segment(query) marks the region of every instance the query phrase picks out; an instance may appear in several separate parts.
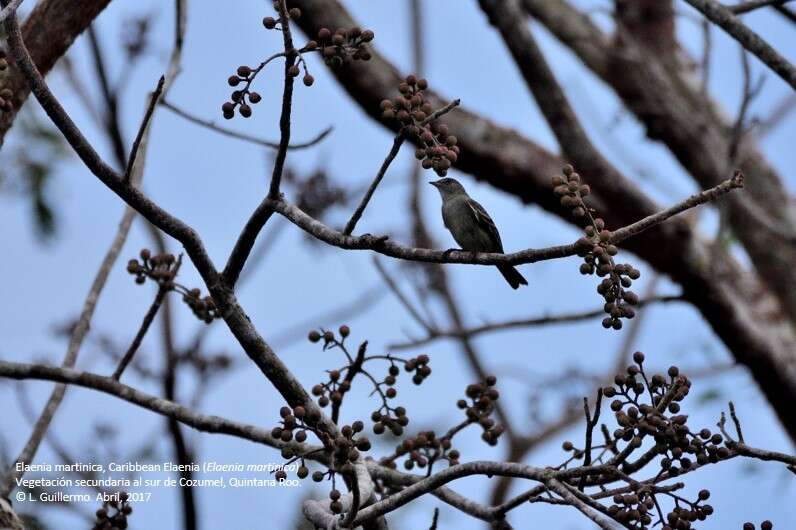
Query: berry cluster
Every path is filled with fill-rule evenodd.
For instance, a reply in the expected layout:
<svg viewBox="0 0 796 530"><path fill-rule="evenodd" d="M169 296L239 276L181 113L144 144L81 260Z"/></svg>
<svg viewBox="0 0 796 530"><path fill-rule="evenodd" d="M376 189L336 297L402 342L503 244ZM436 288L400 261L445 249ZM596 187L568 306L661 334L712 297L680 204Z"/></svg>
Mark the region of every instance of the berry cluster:
<svg viewBox="0 0 796 530"><path fill-rule="evenodd" d="M333 33L327 28L320 28L315 40L308 41L306 45L299 49L288 50L271 56L256 66L241 65L228 79L228 84L234 88L228 101L222 105L222 113L225 119L233 119L236 109L242 117L247 118L252 115L252 105L259 103L262 99L260 94L251 90L251 86L258 74L273 60L280 57L296 57L296 64L289 65L286 74L291 77L299 77L303 68L304 74L302 80L303 84L308 87L314 85L314 78L309 72L303 54L317 52L321 54L326 64L333 67L338 67L350 60L369 60L372 56L366 44L373 40L375 35L373 31L356 27L348 29L339 28ZM281 18L266 16L263 20L263 25L266 29L283 31ZM295 7L288 10L287 19L298 20L301 16L301 10ZM273 8L279 12L279 5L275 1Z"/></svg>
<svg viewBox="0 0 796 530"><path fill-rule="evenodd" d="M616 375L613 384L599 390L596 411L599 411L602 396L611 399L610 408L619 427L611 434L604 423L601 430L606 443L592 446L591 429L597 424L588 420L587 443L584 449L577 448L569 441L564 442L563 449L574 454L556 469L566 468L571 461L583 459L585 465L600 465L615 469L626 477L652 463L658 464L658 469L653 479L637 481L626 478L627 486L613 492L613 504L607 507L606 513L630 530L648 530L659 525L662 530L691 530L695 522L705 520L714 513L713 507L705 502L710 498L710 492L704 489L698 492L697 498L692 501L674 493L684 487L683 483L661 485L664 481L686 474L700 467L734 457L737 443L725 430L726 419L723 414L718 426L721 433L714 433L710 429L692 430L688 424L688 416L681 412L681 403L691 391L691 381L675 366L671 366L665 374L649 374L644 370L645 355L635 351L632 364L622 373ZM604 487L605 479L582 477L572 485ZM731 402L730 414L735 424L739 440L742 440L740 425ZM673 507L666 513L662 508L661 497L673 500ZM629 459L637 452L641 452L633 460Z"/></svg>
<svg viewBox="0 0 796 530"><path fill-rule="evenodd" d="M280 409L281 425L273 428L271 434L274 438L279 439L285 442L295 441L301 443L305 442L307 438L307 431L312 429L316 426L320 416L317 411L312 410L308 413L304 406L297 406L292 409L285 406Z"/></svg>
<svg viewBox="0 0 796 530"><path fill-rule="evenodd" d="M773 530L773 523L768 520L764 520L760 525L760 530ZM743 530L755 530L756 528L754 524L750 522L745 522L743 525Z"/></svg>
<svg viewBox="0 0 796 530"><path fill-rule="evenodd" d="M434 462L441 460L447 460L450 466L459 464L460 452L452 447L451 436L438 437L433 430L419 432L416 436L404 439L396 448L394 455L380 460L381 464L394 469L396 466L394 461L397 457L406 456L407 458L403 463L403 467L407 470L411 470L416 466L422 469L429 466L429 472Z"/></svg>
<svg viewBox="0 0 796 530"><path fill-rule="evenodd" d="M469 423L477 423L483 428L482 439L492 446L496 445L500 436L504 430L503 426L495 423L491 416L495 409L495 403L499 398L499 393L495 387L496 381L495 376L488 376L484 382L468 385L465 392L466 396L472 401L469 402L465 399L461 399L457 402L457 406L465 411L466 416Z"/></svg>
<svg viewBox="0 0 796 530"><path fill-rule="evenodd" d="M349 470L349 464L356 462L360 456L360 451L368 451L371 447L370 442L366 436L358 434L364 430L364 423L358 420L349 425L344 425L336 437L331 436L319 423L320 414L317 410L299 405L293 408L285 407L280 408L281 421L279 426L272 428L271 436L285 442L295 441L301 443L307 440L308 432L313 433L323 445L323 450L330 458L331 463L329 471L325 472L317 471L312 474L312 479L316 482L321 482L328 474L333 480L335 470ZM285 466L298 460L302 461L297 471L298 478L303 479L310 475L304 459L305 455L297 455L290 446L284 446L280 455L287 460ZM275 472L275 477L279 482L287 479L287 474L283 467Z"/></svg>
<svg viewBox="0 0 796 530"><path fill-rule="evenodd" d="M126 492L119 492L117 496L119 500L113 498L104 502L101 508L96 511L96 519L92 530L123 530L128 528L128 516L132 513L133 509L128 502L129 496Z"/></svg>
<svg viewBox="0 0 796 530"><path fill-rule="evenodd" d="M404 407L392 407L387 400L397 397L397 390L394 386L400 371L395 362L404 362L404 368L406 372L415 372L412 378L413 384L420 385L431 373L431 369L428 365L430 360L428 355L422 354L416 357L405 360L389 356L390 364L387 374L383 380L375 385L375 390L382 396L382 405L370 415L374 423L373 432L379 436L388 430L397 437L403 434L403 428L409 424L409 418Z"/></svg>
<svg viewBox="0 0 796 530"><path fill-rule="evenodd" d="M693 433L687 425L688 415L680 414L681 408L680 403L689 393L691 382L686 376L680 374L678 367L673 366L668 369L667 376L656 374L648 379L643 369L644 354L637 351L634 355L635 365L628 366L626 374L618 374L615 378L615 386L604 388L605 397L615 397L610 406L620 427L614 433L614 437L640 447L643 437L651 436L655 440L654 452L660 456L660 469L670 477L675 477L699 465L717 462L730 456L730 439L724 444L724 437L705 428ZM646 389L652 398L651 403L639 403L639 397Z"/></svg>
<svg viewBox="0 0 796 530"><path fill-rule="evenodd" d="M358 60L369 61L372 56L366 44L374 39L375 33L371 30L354 27L348 30L340 28L333 33L327 28L319 28L315 42L322 55L325 62L328 66L339 67L349 60Z"/></svg>
<svg viewBox="0 0 796 530"><path fill-rule="evenodd" d="M666 515L666 523L662 526L661 530L688 530L692 528L692 523L698 521L703 521L714 512L711 505L707 504L700 505L700 501L706 500L709 496L709 491L704 489L699 492L698 500L692 503L680 498L680 502L685 502L689 505L688 508L676 506Z"/></svg>
<svg viewBox="0 0 796 530"><path fill-rule="evenodd" d="M127 272L134 276L136 284L143 284L148 279L155 281L161 289L182 293L183 300L197 318L209 324L215 319L221 317L213 300L209 295L202 297L200 290L196 288L190 289L174 281L179 271L181 264L181 256L176 257L172 254L165 253L161 254L154 254L147 248L140 250L140 261L134 258L128 261Z"/></svg>
<svg viewBox="0 0 796 530"><path fill-rule="evenodd" d="M431 121L433 110L431 104L424 100L423 92L428 86L427 80L413 75L409 75L399 86L400 94L391 100L387 98L380 103L383 118L389 120L395 119L399 121L406 136L421 145L415 152L416 158L422 161L422 167L426 169L432 169L441 177L446 175L448 170L458 160L459 150L456 136L451 135L446 125Z"/></svg>
<svg viewBox="0 0 796 530"><path fill-rule="evenodd" d="M280 20L273 18L275 17L268 16L263 18L262 22L264 27L269 30L277 29L282 30ZM289 18L293 20L297 20L301 17L301 13L300 8L293 8L289 9L287 13ZM279 6L277 1L273 3L274 10L279 11Z"/></svg>
<svg viewBox="0 0 796 530"><path fill-rule="evenodd" d="M13 104L12 100L13 96L13 92L10 88L4 87L6 88L0 88L0 111L10 112L13 108ZM2 81L7 75L8 64L5 50L0 49L0 81Z"/></svg>
<svg viewBox="0 0 796 530"><path fill-rule="evenodd" d="M414 384L419 385L431 374L431 369L428 365L430 360L428 355L422 354L414 358L407 360L404 366L406 372L414 372L412 380ZM395 376L395 369L393 364L390 369L390 375Z"/></svg>
<svg viewBox="0 0 796 530"><path fill-rule="evenodd" d="M735 441L705 428L695 432L688 425L688 416L681 412L681 403L689 393L692 382L675 366L671 366L666 373L649 376L644 369L645 355L639 351L633 354L634 364L629 365L624 373L616 374L613 385L602 389L602 394L608 398L614 398L610 405L618 425L611 441L606 429L606 449L610 449L614 455L609 462L627 473L657 458L660 469L655 481L677 477L701 466L731 457L731 450ZM683 484L675 484L668 489L652 484L639 482L631 486L632 495L615 495L613 505L609 507L609 514L629 528L639 530L651 529L650 502L657 504L656 495L664 495L674 499L674 507L657 524L662 524L662 530L690 530L695 521L703 521L713 513L713 506L705 503L710 497L709 490L700 490L696 501L690 501L671 492ZM655 444L633 463L626 460L648 439L652 439ZM619 441L627 442L620 451Z"/></svg>
<svg viewBox="0 0 796 530"><path fill-rule="evenodd" d="M263 98L260 94L250 89L252 83L259 72L265 65L264 63L257 67L253 68L246 65L242 65L237 68L236 73L228 78L228 84L232 87L237 87L242 83L245 85L240 88L233 91L230 96L230 101L225 102L222 106L222 114L225 119L231 119L234 115L236 108L241 116L245 118L251 117L252 113L252 105L259 103Z"/></svg>
<svg viewBox="0 0 796 530"><path fill-rule="evenodd" d="M613 499L613 504L609 506L607 512L617 521L632 529L649 528L652 523L653 518L651 514L656 506L656 500L653 487L639 485L634 491L624 494L614 494ZM704 520L713 512L713 508L707 504L701 504L710 497L710 492L704 488L698 494L698 498L693 503L679 497L680 501L689 504L688 509L676 505L665 517L667 523L662 526L662 530L687 530L691 528L691 523L698 520Z"/></svg>
<svg viewBox="0 0 796 530"><path fill-rule="evenodd" d="M149 249L141 249L140 254L141 262L135 258L128 261L127 268L127 272L135 276L135 282L138 284L144 284L147 278L155 281L161 285L167 285L171 283L177 275L182 261L171 254L152 254Z"/></svg>
<svg viewBox="0 0 796 530"><path fill-rule="evenodd" d="M655 500L654 496L650 494L648 490L642 490L637 493L635 492L624 494L617 494L613 496L613 503L608 509L608 514L612 516L615 520L627 525L632 525L636 522L646 525L651 524L652 520L650 513L653 509L655 505Z"/></svg>
<svg viewBox="0 0 796 530"><path fill-rule="evenodd" d="M388 409L385 413L378 409L371 414L371 419L374 423L373 428L373 432L378 435L384 434L388 428L394 436L401 436L404 431L404 427L408 425L409 421L405 408L401 406L392 409L385 403L382 407Z"/></svg>
<svg viewBox="0 0 796 530"><path fill-rule="evenodd" d="M201 291L197 288L193 288L183 294L183 300L189 307L197 318L209 324L216 318L220 318L220 315L211 296L207 295L202 298Z"/></svg>
<svg viewBox="0 0 796 530"><path fill-rule="evenodd" d="M312 481L321 482L328 477L333 481L336 472L351 473L351 465L360 459L360 453L371 450L371 444L367 437L361 434L364 429L364 422L355 420L351 425L343 425L337 436L332 436L319 424L320 414L316 409L308 409L300 405L292 408L284 407L280 409L281 422L279 426L272 428L271 436L285 442L295 441L301 443L306 441L308 432L312 432L321 442L323 446L322 451L328 455L330 463L328 471L316 471L312 473ZM281 469L275 472L276 481L283 481L288 477L284 467L298 460L301 462L296 473L299 479L307 478L309 472L304 459L305 455L297 455L290 446L283 446L281 453L282 457L288 460ZM339 503L340 493L333 487L330 494L331 503L330 508L335 513L340 513L343 506Z"/></svg>
<svg viewBox="0 0 796 530"><path fill-rule="evenodd" d="M381 406L370 415L374 423L373 432L380 435L389 429L395 436L403 435L403 429L410 422L404 407L391 405L390 401L397 397L398 392L395 387L400 371L399 364L403 362L405 371L414 373L412 381L419 386L431 373L429 356L423 354L407 360L389 355L365 356L367 346L367 342L362 343L355 358L348 353L345 339L350 335L350 328L344 325L339 328L339 339L331 330L311 330L308 335L308 340L313 343L323 342L323 350L337 348L342 349L350 363L340 369L327 370L328 381L314 385L311 390L312 395L316 397L319 406L323 408L332 403L333 412L340 407L345 396L351 389L353 379L360 373L364 374L373 382L374 390L381 398ZM388 372L380 382L363 367L364 363L378 359L389 361Z"/></svg>
<svg viewBox="0 0 796 530"><path fill-rule="evenodd" d="M632 306L638 303L638 296L629 290L633 280L640 278L640 272L628 264L614 264L614 258L619 250L611 241L612 233L606 229L604 219L593 216L593 210L588 207L582 199L591 193L589 186L582 183L580 175L576 173L571 165L566 165L563 169L564 176L555 176L552 180L554 192L560 199L561 205L572 209L572 216L586 220L585 235L577 241L577 254L585 260L580 267L580 272L585 275L595 274L603 279L596 291L605 299L604 310L607 315L602 322L603 327L619 330L623 324L621 319L635 317L635 311Z"/></svg>

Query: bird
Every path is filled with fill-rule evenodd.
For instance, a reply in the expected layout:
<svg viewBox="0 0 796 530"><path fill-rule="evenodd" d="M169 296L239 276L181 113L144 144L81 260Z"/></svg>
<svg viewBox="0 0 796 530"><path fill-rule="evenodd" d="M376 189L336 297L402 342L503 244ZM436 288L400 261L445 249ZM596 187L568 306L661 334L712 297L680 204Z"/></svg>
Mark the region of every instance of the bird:
<svg viewBox="0 0 796 530"><path fill-rule="evenodd" d="M441 196L442 202L442 216L445 227L449 230L455 240L463 250L479 252L504 253L500 235L492 219L482 206L468 195L462 185L455 179L447 177L429 183L437 188ZM517 289L521 285L528 285L527 280L511 265L501 264L496 266L505 279L513 289Z"/></svg>

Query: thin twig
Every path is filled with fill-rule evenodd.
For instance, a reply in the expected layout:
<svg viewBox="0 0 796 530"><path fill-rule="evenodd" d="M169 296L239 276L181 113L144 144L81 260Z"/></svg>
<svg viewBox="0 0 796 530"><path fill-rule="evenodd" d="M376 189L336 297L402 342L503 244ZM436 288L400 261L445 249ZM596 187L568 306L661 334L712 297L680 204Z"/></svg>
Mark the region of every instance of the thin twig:
<svg viewBox="0 0 796 530"><path fill-rule="evenodd" d="M391 149L380 167L380 168L348 222L347 222L343 231L343 235L350 235L364 212L376 189L385 175L388 168L397 155L405 139L405 132L402 130L399 134L395 136Z"/></svg>
<svg viewBox="0 0 796 530"><path fill-rule="evenodd" d="M702 191L675 205L662 211L647 217L626 227L616 230L612 233L611 240L614 244L624 240L664 221L678 214L702 204L713 201L725 194L735 189L742 188L744 181L744 176L740 171L736 171L733 177L712 188Z"/></svg>
<svg viewBox="0 0 796 530"><path fill-rule="evenodd" d="M790 92L783 97L769 112L767 117L757 120L753 132L759 138L764 138L771 134L779 125L785 121L796 107L796 93Z"/></svg>
<svg viewBox="0 0 796 530"><path fill-rule="evenodd" d="M615 530L620 528L618 524L607 518L597 511L594 506L584 501L582 497L578 496L578 491L569 489L566 484L554 479L545 482L549 488L563 498L567 503L580 511L587 517L604 530Z"/></svg>
<svg viewBox="0 0 796 530"><path fill-rule="evenodd" d="M391 276L389 275L380 261L376 256L373 256L372 261L378 272L390 290L407 310L412 318L431 335L437 333L426 320L422 317L418 311L405 296Z"/></svg>
<svg viewBox="0 0 796 530"><path fill-rule="evenodd" d="M62 367L0 361L0 376L19 380L32 379L52 381L96 390L123 400L161 415L175 419L202 432L226 434L279 449L286 445L298 450L294 454L303 454L318 449L293 442L287 444L273 438L269 430L211 415L205 415L176 403L144 392L119 382L109 377Z"/></svg>
<svg viewBox="0 0 796 530"><path fill-rule="evenodd" d="M122 374L133 358L156 315L169 289L162 284L158 289L156 296L145 316L140 327L128 349L120 361L111 378L117 381L119 381Z"/></svg>
<svg viewBox="0 0 796 530"><path fill-rule="evenodd" d="M204 120L193 115L169 101L163 100L159 104L166 108L178 116L190 122L229 137L235 138L250 143L274 149L279 149L279 143L274 141L267 140L220 126L209 120ZM309 141L289 145L287 149L294 150L305 149L316 145L328 136L333 130L333 126L329 126Z"/></svg>
<svg viewBox="0 0 796 530"><path fill-rule="evenodd" d="M284 83L281 112L279 124L280 128L280 140L275 159L271 182L268 195L271 199L279 198L281 179L288 146L290 141L292 100L294 84L294 78L289 72L294 65L298 54L293 45L290 22L285 0L277 0L276 6L278 9L280 26L283 37L284 50L286 58L284 66Z"/></svg>
<svg viewBox="0 0 796 530"><path fill-rule="evenodd" d="M782 6L792 0L747 0L734 5L725 6L731 13L738 15L748 13L758 9L771 6L772 7Z"/></svg>
<svg viewBox="0 0 796 530"><path fill-rule="evenodd" d="M129 159L126 166L124 177L125 181L129 181L132 171L136 164L141 144L150 125L157 103L163 92L165 81L165 76L161 76L155 90L150 96L149 103L134 141L129 155Z"/></svg>
<svg viewBox="0 0 796 530"><path fill-rule="evenodd" d="M347 513L345 518L342 523L342 528L353 528L352 524L360 508L361 502L360 490L356 473L352 473L349 477L350 483L350 490L352 495L351 506Z"/></svg>
<svg viewBox="0 0 796 530"><path fill-rule="evenodd" d="M701 77L700 88L700 92L703 98L708 98L708 87L710 79L710 71L712 52L712 43L711 24L706 18L701 21L703 39L702 54L700 73Z"/></svg>
<svg viewBox="0 0 796 530"><path fill-rule="evenodd" d="M100 295L124 245L136 214L136 210L128 206L124 212L115 235L98 269L85 300L78 320L72 330L62 366L66 368L74 367L79 352L89 328ZM54 388L25 445L17 458L16 462L29 462L33 460L58 408L63 400L67 385L59 384ZM16 466L12 466L11 471L0 486L0 497L7 496L15 486L15 480L22 477L23 473L16 470ZM143 175L137 173L129 184L134 188L139 185ZM15 14L6 23L7 32L9 25L19 31ZM13 3L6 6L3 11L11 7ZM22 2L15 2L17 6Z"/></svg>
<svg viewBox="0 0 796 530"><path fill-rule="evenodd" d="M592 439L594 429L598 423L600 415L603 393L602 388L599 388L597 394L593 416L589 410L588 400L585 396L583 399L584 411L586 420L585 446L584 451L584 461L583 465L587 466L591 465L592 459ZM579 491L584 491L585 481L585 476L580 478Z"/></svg>
<svg viewBox="0 0 796 530"><path fill-rule="evenodd" d="M796 24L796 13L790 9L784 6L774 6L775 10L789 21L792 23Z"/></svg>
<svg viewBox="0 0 796 530"><path fill-rule="evenodd" d="M686 0L690 5L699 11L707 18L723 29L746 49L757 57L781 78L796 90L796 68L754 31L749 28L727 8L715 0Z"/></svg>
<svg viewBox="0 0 796 530"><path fill-rule="evenodd" d="M738 438L738 442L743 444L744 440L743 433L741 427L740 422L736 414L734 403L731 400L729 403L729 409L731 418L735 426Z"/></svg>
<svg viewBox="0 0 796 530"><path fill-rule="evenodd" d="M437 530L438 521L439 515L439 508L435 507L434 509L431 526L430 525L429 530Z"/></svg>
<svg viewBox="0 0 796 530"><path fill-rule="evenodd" d="M605 316L604 308L594 309L594 310L565 314L536 317L525 319L520 319L482 325L464 329L462 333L470 337L492 332L527 327L533 327L577 322ZM456 330L445 330L432 333L422 339L390 344L390 348L396 350L407 349L425 345L444 338L454 338L458 336ZM635 307L640 308L650 304L661 303L679 302L686 301L682 295L667 295L665 296L655 296L645 299L641 299Z"/></svg>
<svg viewBox="0 0 796 530"><path fill-rule="evenodd" d="M402 145L406 138L406 128L402 128L400 132L395 136L391 149L386 157L368 189L343 230L343 235L350 235L364 212L377 188L383 179L387 170L397 155ZM424 119L419 125L422 126L432 122L452 110L460 104L460 100L456 99Z"/></svg>
<svg viewBox="0 0 796 530"><path fill-rule="evenodd" d="M294 78L289 72L295 64L298 53L293 44L289 21L290 21L285 0L277 0L275 6L279 13L279 20L283 38L285 62L282 103L279 123L280 131L280 140L275 159L269 188L266 198L261 205L270 201L279 200L282 175L290 140L291 126L292 99L294 87ZM227 288L233 289L246 262L257 237L274 212L271 207L258 207L247 222L242 231L228 259L222 275L223 281Z"/></svg>

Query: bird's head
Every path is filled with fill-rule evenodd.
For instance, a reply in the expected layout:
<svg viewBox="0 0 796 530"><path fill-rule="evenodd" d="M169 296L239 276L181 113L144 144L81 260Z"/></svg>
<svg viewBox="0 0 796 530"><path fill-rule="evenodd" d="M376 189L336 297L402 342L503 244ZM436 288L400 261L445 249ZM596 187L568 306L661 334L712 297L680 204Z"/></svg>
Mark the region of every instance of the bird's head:
<svg viewBox="0 0 796 530"><path fill-rule="evenodd" d="M438 180L429 182L430 184L438 189L443 199L466 193L463 187L459 182L452 178L446 177Z"/></svg>

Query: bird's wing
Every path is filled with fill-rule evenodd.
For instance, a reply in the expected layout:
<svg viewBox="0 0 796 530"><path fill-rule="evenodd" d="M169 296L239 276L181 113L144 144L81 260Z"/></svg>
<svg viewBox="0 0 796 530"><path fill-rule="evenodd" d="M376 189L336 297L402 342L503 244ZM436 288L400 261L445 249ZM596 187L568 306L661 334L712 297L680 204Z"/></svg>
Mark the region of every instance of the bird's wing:
<svg viewBox="0 0 796 530"><path fill-rule="evenodd" d="M478 224L478 225L488 232L492 241L496 247L493 251L503 253L502 242L498 231L492 219L483 207L476 201L471 199L470 199L466 202L472 211Z"/></svg>

